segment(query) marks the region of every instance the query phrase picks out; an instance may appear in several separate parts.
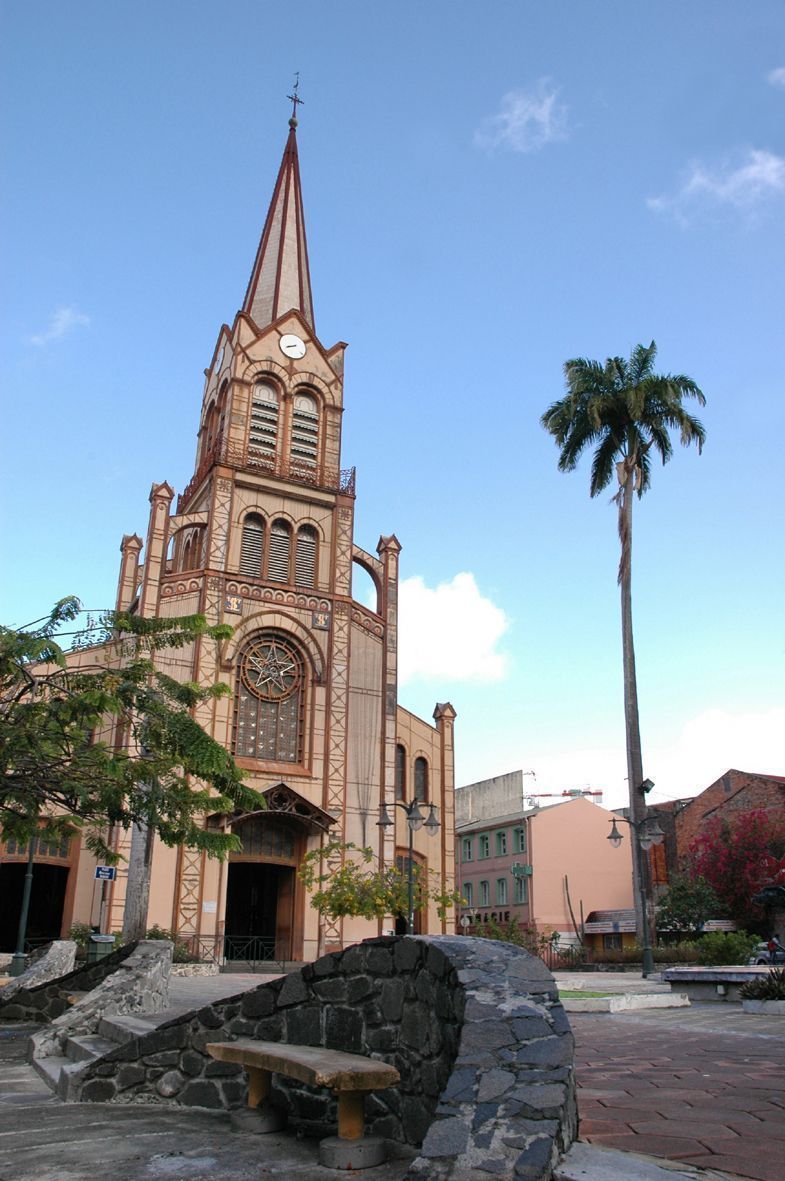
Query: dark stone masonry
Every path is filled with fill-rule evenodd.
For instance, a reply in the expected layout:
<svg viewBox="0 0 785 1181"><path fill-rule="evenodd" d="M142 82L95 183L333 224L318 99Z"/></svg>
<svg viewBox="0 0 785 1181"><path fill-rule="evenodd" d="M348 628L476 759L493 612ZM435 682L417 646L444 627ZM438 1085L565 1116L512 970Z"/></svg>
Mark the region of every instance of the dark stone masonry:
<svg viewBox="0 0 785 1181"><path fill-rule="evenodd" d="M6 1000L0 995L0 1022L30 1022L41 1023L50 1022L70 1008L69 998L75 994L92 991L117 969L136 949L137 943L130 943L90 965L84 964L54 980L29 988L24 987L17 990Z"/></svg>
<svg viewBox="0 0 785 1181"><path fill-rule="evenodd" d="M235 1109L246 1103L246 1081L241 1067L212 1060L203 1050L207 1043L243 1036L364 1053L394 1065L402 1076L400 1086L368 1096L365 1123L370 1133L418 1150L406 1176L434 1181L462 1181L484 1175L535 1181L550 1178L553 1164L574 1139L577 1130L572 1035L552 977L543 963L520 948L496 941L452 936L375 938L326 956L292 974L170 1022L122 1046L87 1067L79 1082L79 1099L96 1102L173 1103L197 1107ZM308 1134L329 1134L336 1124L335 1100L331 1094L276 1076L272 1099L287 1109L290 1125Z"/></svg>

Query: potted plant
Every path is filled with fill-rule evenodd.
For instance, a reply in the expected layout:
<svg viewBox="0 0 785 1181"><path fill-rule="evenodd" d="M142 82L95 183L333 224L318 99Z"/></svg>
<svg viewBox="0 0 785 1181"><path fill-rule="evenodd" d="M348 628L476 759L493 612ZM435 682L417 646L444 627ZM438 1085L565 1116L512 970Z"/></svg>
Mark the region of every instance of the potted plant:
<svg viewBox="0 0 785 1181"><path fill-rule="evenodd" d="M745 1012L770 1015L780 1015L785 1016L785 969L772 968L765 976L759 976L743 985L739 991L742 1002L742 1007Z"/></svg>

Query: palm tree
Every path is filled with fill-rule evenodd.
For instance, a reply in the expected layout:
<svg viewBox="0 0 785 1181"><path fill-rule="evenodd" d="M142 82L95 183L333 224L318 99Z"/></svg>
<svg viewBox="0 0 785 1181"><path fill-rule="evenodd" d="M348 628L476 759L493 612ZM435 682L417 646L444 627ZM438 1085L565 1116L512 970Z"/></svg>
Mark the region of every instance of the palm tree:
<svg viewBox="0 0 785 1181"><path fill-rule="evenodd" d="M604 364L583 357L565 362L566 395L548 407L540 423L553 437L560 450L558 470L573 471L585 450L593 447L590 488L592 498L602 492L617 475L618 489L613 499L617 506L621 553L618 571L621 601L624 696L630 819L638 825L645 815L645 801L631 607L632 512L635 492L640 497L650 487L652 449L665 465L673 453L670 432L678 429L682 445L696 444L700 453L706 436L703 425L683 405L684 398L695 398L701 406L706 403L703 393L692 379L683 375L658 375L652 371L657 348L653 340L648 348L638 344L628 360L618 357L608 358ZM643 924L639 857L633 857L637 936L643 940Z"/></svg>

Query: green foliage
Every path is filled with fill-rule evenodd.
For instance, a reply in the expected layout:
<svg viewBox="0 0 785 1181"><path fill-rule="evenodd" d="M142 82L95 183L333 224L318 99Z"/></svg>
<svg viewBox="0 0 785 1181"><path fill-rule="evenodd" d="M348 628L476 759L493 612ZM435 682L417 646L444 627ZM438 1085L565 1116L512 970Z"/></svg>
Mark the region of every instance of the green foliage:
<svg viewBox="0 0 785 1181"><path fill-rule="evenodd" d="M698 962L703 966L712 966L745 964L758 940L758 936L744 931L735 932L712 932L703 936L698 943Z"/></svg>
<svg viewBox="0 0 785 1181"><path fill-rule="evenodd" d="M657 929L680 932L697 932L707 920L722 917L723 909L715 890L701 875L691 877L686 874L675 874L668 889L661 899L657 913Z"/></svg>
<svg viewBox="0 0 785 1181"><path fill-rule="evenodd" d="M143 619L124 613L104 612L74 634L70 654L58 643L64 625L75 621L81 609L77 598L61 599L48 617L18 630L0 627L0 833L25 842L33 832L52 837L84 832L86 846L107 863L118 859L107 841L107 825L129 828L136 821L150 826L167 846L188 845L220 858L239 847L239 837L202 828L205 813L264 808L263 798L243 783L243 775L227 751L204 732L191 714L196 705L229 692L222 683L208 688L176 681L155 668L155 654L181 648L197 639L218 642L232 633L225 625L210 628L202 616L167 619Z"/></svg>
<svg viewBox="0 0 785 1181"><path fill-rule="evenodd" d="M370 846L361 848L350 842L332 841L306 855L297 871L306 889L314 892L310 903L315 909L333 919L346 916L371 919L408 914L408 878L394 866L371 868L376 858ZM413 874L415 909L419 909L430 900L435 901L441 918L451 906L460 905L462 899L458 891L446 892L430 885L421 868L415 864Z"/></svg>
<svg viewBox="0 0 785 1181"><path fill-rule="evenodd" d="M766 976L757 976L740 987L739 993L742 999L757 1000L785 1000L785 969L772 968Z"/></svg>
<svg viewBox="0 0 785 1181"><path fill-rule="evenodd" d="M660 945L652 948L652 955L655 963L697 963L699 942L684 941L673 945ZM592 955L592 962L612 964L641 964L643 955L641 946L636 945L620 949L610 949L598 951Z"/></svg>
<svg viewBox="0 0 785 1181"><path fill-rule="evenodd" d="M90 936L93 933L91 925L84 923L74 923L69 930L68 935L68 939L76 943L77 947L77 955L80 959L85 957Z"/></svg>
<svg viewBox="0 0 785 1181"><path fill-rule="evenodd" d="M162 928L157 924L147 930L145 934L145 940L165 940L173 943L173 963L198 963L198 956L191 951L187 942L179 938L174 932Z"/></svg>
<svg viewBox="0 0 785 1181"><path fill-rule="evenodd" d="M469 933L476 936L489 938L511 943L521 947L533 954L539 956L557 946L559 937L557 932L552 934L540 933L526 926L521 925L515 918L501 924L496 920L490 919L486 922L480 923L468 928ZM560 952L566 952L571 949L563 948Z"/></svg>

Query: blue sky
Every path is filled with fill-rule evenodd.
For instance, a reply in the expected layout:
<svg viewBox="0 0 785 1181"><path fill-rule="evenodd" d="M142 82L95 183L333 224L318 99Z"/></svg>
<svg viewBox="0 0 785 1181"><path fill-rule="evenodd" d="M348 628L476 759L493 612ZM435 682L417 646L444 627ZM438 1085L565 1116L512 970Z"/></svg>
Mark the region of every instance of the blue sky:
<svg viewBox="0 0 785 1181"><path fill-rule="evenodd" d="M317 325L323 343L348 340L344 461L358 468L357 541L372 550L380 533L395 532L402 543L402 704L429 717L435 701L450 699L457 710L458 783L523 767L543 793L579 786L602 788L613 806L625 796L615 517L607 498L589 500L587 467L564 477L538 416L562 391L566 358L618 354L656 338L659 369L689 373L707 394L705 453L678 450L636 510L633 580L644 764L660 799L696 792L729 766L785 774L782 445L785 423L782 368L785 183L785 9L781 2L538 3L298 3L28 3L4 6L4 561L0 619L20 625L69 592L96 608L113 602L121 534L146 531L149 484L166 478L180 490L191 476L202 380L221 322L231 320L242 299L283 146L293 72L301 73L300 152Z"/></svg>

